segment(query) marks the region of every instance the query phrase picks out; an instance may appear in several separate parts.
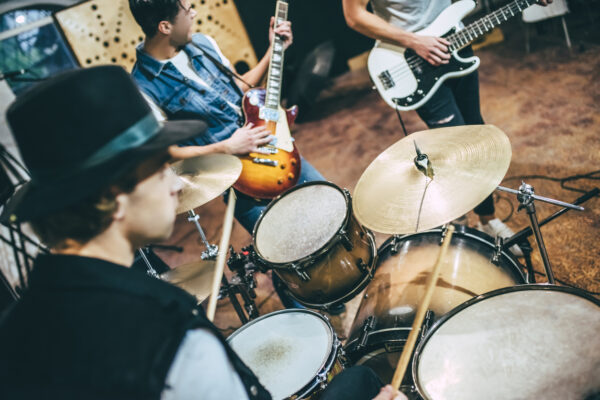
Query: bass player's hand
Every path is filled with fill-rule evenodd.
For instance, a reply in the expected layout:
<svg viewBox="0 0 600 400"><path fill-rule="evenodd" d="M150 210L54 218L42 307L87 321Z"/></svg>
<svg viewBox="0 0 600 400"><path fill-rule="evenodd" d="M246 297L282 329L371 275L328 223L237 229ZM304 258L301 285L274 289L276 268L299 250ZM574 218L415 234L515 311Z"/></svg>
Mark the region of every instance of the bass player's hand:
<svg viewBox="0 0 600 400"><path fill-rule="evenodd" d="M243 155L253 152L261 153L262 152L259 147L269 143L274 138L264 126L255 127L250 123L236 130L231 137L223 141L226 154Z"/></svg>
<svg viewBox="0 0 600 400"><path fill-rule="evenodd" d="M437 37L414 35L411 39L410 47L421 57L431 64L437 66L448 63L450 59L450 55L448 52L448 47L450 44L446 39Z"/></svg>

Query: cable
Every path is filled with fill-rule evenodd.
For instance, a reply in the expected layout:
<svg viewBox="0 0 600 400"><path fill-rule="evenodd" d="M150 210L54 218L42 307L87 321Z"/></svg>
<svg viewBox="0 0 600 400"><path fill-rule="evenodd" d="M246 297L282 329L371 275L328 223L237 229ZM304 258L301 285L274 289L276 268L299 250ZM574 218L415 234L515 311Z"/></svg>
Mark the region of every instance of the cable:
<svg viewBox="0 0 600 400"><path fill-rule="evenodd" d="M398 106L397 102L395 107L396 113L402 127L404 134L405 137L409 135L408 134L401 116L400 113Z"/></svg>

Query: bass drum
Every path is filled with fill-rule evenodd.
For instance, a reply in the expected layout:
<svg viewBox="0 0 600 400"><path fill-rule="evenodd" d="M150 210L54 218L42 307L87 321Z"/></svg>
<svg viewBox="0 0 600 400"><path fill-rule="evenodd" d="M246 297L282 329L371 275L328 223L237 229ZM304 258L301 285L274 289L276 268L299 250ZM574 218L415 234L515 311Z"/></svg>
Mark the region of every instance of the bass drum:
<svg viewBox="0 0 600 400"><path fill-rule="evenodd" d="M275 400L288 399L316 399L329 381L343 369L341 346L332 326L324 315L308 310L287 309L267 314L246 324L229 336L227 340L230 345L243 361L256 375Z"/></svg>
<svg viewBox="0 0 600 400"><path fill-rule="evenodd" d="M539 285L525 285L497 290L467 301L440 320L420 343L413 360L413 377L421 396L429 400L502 400L519 399L572 400L595 399L600 398L600 301L578 289L543 284Z"/></svg>
<svg viewBox="0 0 600 400"><path fill-rule="evenodd" d="M437 259L445 229L436 229L403 236L393 236L379 248L377 272L367 288L356 315L345 350L352 364L370 366L384 382L390 382L405 342L410 332L416 311L424 295L427 278ZM525 283L521 267L513 255L507 251L498 252L491 237L479 231L458 225L451 241L430 306L431 316L424 326L438 319L455 307L476 296L497 289ZM412 385L410 374L406 374L403 384Z"/></svg>

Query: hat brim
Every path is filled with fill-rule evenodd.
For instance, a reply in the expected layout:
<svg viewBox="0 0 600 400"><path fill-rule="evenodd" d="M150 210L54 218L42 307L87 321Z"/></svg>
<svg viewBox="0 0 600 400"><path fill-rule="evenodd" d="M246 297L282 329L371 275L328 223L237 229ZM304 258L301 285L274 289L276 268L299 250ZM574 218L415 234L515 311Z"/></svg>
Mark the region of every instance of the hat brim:
<svg viewBox="0 0 600 400"><path fill-rule="evenodd" d="M56 180L39 182L34 179L20 187L7 203L0 216L0 222L4 223L15 222L26 222L40 217L46 214L56 212L75 204L98 192L108 186L125 173L134 169L143 161L177 143L202 135L207 129L206 123L199 120L183 120L179 121L165 121L161 130L150 140L137 148L124 151L106 162L93 168L72 171L72 173Z"/></svg>

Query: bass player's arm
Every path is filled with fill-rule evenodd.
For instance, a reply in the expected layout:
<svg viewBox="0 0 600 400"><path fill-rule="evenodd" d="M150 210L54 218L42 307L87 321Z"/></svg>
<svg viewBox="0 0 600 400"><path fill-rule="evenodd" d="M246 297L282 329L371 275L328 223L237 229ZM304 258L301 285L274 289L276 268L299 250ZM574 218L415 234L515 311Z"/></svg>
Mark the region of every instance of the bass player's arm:
<svg viewBox="0 0 600 400"><path fill-rule="evenodd" d="M442 38L418 35L394 26L367 10L368 0L343 0L343 9L345 18L349 27L368 37L412 49L420 56L433 65L438 65L448 63L450 56L447 52L447 47L450 43Z"/></svg>

